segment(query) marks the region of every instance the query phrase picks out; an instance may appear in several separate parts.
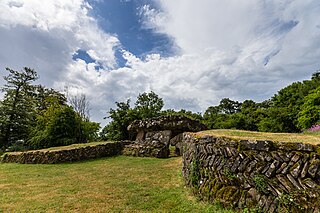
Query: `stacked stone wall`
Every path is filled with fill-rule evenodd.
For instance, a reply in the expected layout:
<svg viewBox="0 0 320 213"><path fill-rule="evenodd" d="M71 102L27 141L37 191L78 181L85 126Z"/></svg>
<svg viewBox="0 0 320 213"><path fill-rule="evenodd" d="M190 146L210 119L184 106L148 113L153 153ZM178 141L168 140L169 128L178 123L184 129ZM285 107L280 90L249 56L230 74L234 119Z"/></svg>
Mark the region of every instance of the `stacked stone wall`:
<svg viewBox="0 0 320 213"><path fill-rule="evenodd" d="M145 134L145 138L141 139L139 139L133 143L125 146L124 150L123 151L123 155L129 156L142 157L149 157L164 158L168 158L170 153L169 148L170 139L172 134L173 133L169 130L165 130L167 131L158 131L148 132Z"/></svg>
<svg viewBox="0 0 320 213"><path fill-rule="evenodd" d="M78 161L103 157L113 156L122 154L123 149L125 145L132 143L128 141L122 141L120 142L107 142L102 144L85 146L81 147L74 147L66 149L56 150L40 150L23 152L19 152L5 153L0 160L3 163L12 163L35 164L51 164Z"/></svg>
<svg viewBox="0 0 320 213"><path fill-rule="evenodd" d="M230 207L236 209L251 209L260 210L266 212L319 212L320 202L320 159L317 153L318 147L309 144L299 143L287 143L283 142L236 140L225 138L219 138L211 136L196 137L196 135L191 133L184 133L183 138L183 175L187 183L199 197L210 202L219 202L226 207Z"/></svg>

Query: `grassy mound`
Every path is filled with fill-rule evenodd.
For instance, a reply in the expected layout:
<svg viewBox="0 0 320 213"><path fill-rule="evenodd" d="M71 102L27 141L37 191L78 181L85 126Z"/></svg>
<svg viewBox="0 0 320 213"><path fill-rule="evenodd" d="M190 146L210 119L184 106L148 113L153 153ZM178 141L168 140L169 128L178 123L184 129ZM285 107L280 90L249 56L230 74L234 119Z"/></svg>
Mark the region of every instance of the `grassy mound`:
<svg viewBox="0 0 320 213"><path fill-rule="evenodd" d="M184 185L181 175L181 158L158 159L150 158L138 158L122 156L73 163L52 165L0 164L0 212L13 212L17 211L28 212L124 212L229 212L218 207L196 201L188 190Z"/></svg>
<svg viewBox="0 0 320 213"><path fill-rule="evenodd" d="M274 133L256 132L252 131L236 130L231 130L220 129L216 130L209 130L196 133L193 133L197 136L212 135L212 136L221 137L225 137L238 140L268 140L276 142L297 142L308 143L313 145L317 145L320 144L320 134L318 133Z"/></svg>

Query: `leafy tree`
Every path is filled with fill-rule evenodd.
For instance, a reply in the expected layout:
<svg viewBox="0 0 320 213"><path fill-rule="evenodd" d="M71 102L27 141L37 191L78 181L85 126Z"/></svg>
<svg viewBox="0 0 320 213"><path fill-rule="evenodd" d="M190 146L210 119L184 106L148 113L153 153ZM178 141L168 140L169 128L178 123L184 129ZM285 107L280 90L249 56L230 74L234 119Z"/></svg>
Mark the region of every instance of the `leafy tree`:
<svg viewBox="0 0 320 213"><path fill-rule="evenodd" d="M53 104L40 115L37 119L37 124L35 128L31 134L31 137L29 141L29 145L34 149L51 147L54 146L59 146L72 144L77 142L77 138L79 135L78 129L74 127L77 126L80 121L78 116L71 107L64 105Z"/></svg>
<svg viewBox="0 0 320 213"><path fill-rule="evenodd" d="M302 105L304 104L305 98L310 92L317 88L320 84L320 71L316 71L312 76L311 80L307 80L302 82L296 82L282 89L276 94L272 98L271 100L273 104L268 113L268 117L264 121L266 123L270 123L273 127L272 129L277 132L301 132L301 127L298 123L299 111L303 110ZM266 120L269 118L269 121Z"/></svg>
<svg viewBox="0 0 320 213"><path fill-rule="evenodd" d="M109 118L112 118L111 122L104 127L101 133L101 140L125 140L130 138L127 128L129 124L133 121L137 119L143 119L155 117L159 116L161 114L161 110L164 104L162 99L158 95L151 91L150 93L145 93L139 94L135 103L135 107L133 108L130 107L130 98L125 102L116 102L117 109L109 109Z"/></svg>
<svg viewBox="0 0 320 213"><path fill-rule="evenodd" d="M139 115L140 118L150 118L159 116L162 108L163 108L164 104L163 99L161 98L156 94L152 91L148 93L143 93L138 95L137 100L135 104L135 109Z"/></svg>
<svg viewBox="0 0 320 213"><path fill-rule="evenodd" d="M225 114L232 114L236 113L240 111L241 103L237 102L239 101L234 101L228 98L223 98L220 102L219 107L221 112Z"/></svg>
<svg viewBox="0 0 320 213"><path fill-rule="evenodd" d="M218 106L210 106L205 112L203 116L204 122L209 129L214 129L216 127L216 123L217 123L221 113L220 112L220 107Z"/></svg>
<svg viewBox="0 0 320 213"><path fill-rule="evenodd" d="M178 111L176 111L172 109L168 109L163 111L162 110L161 115L166 116L173 116L171 115L178 116L182 116L187 117L194 120L202 121L203 119L202 115L200 114L202 113L194 113L194 112L183 109L182 109Z"/></svg>
<svg viewBox="0 0 320 213"><path fill-rule="evenodd" d="M25 67L20 71L16 71L9 68L6 68L8 75L4 77L6 83L1 89L2 92L4 92L4 98L1 102L0 107L0 147L7 147L13 144L18 141L24 141L26 140L33 125L36 117L34 107L35 103L33 97L35 88L32 84L38 77L35 70Z"/></svg>
<svg viewBox="0 0 320 213"><path fill-rule="evenodd" d="M34 96L36 107L36 108L38 114L42 112L41 111L45 110L52 105L57 105L55 104L62 105L67 105L67 99L64 94L61 93L51 88L46 88L46 87L41 85L37 85L36 87L35 85L35 92Z"/></svg>
<svg viewBox="0 0 320 213"><path fill-rule="evenodd" d="M38 104L42 107L38 111L37 122L35 127L31 133L28 143L30 147L34 149L73 144L74 143L84 143L90 140L97 140L97 132L100 127L98 123L92 122L85 120L71 107L66 104L66 99L63 94L60 93L51 89L50 90L44 89L45 92L39 92L41 98L41 102Z"/></svg>
<svg viewBox="0 0 320 213"><path fill-rule="evenodd" d="M129 134L127 130L128 125L134 120L140 118L137 112L130 108L130 99L129 99L125 102L116 102L117 109L112 109L112 107L109 111L109 116L112 120L102 131L102 132L101 136L103 140L124 140L129 138Z"/></svg>
<svg viewBox="0 0 320 213"><path fill-rule="evenodd" d="M311 127L312 125L320 123L320 87L318 87L318 88L312 91L309 95L304 98L304 102L299 113L298 122L299 127L303 129L306 129Z"/></svg>

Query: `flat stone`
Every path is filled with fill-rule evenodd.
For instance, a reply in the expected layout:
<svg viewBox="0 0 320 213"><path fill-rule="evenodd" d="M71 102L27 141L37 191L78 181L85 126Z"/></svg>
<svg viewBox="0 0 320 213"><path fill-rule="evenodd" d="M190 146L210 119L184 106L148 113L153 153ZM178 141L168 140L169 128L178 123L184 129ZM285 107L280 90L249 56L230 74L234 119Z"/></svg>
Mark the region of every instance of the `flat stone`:
<svg viewBox="0 0 320 213"><path fill-rule="evenodd" d="M306 162L303 167L302 171L301 172L301 178L305 178L308 172L309 164L309 162Z"/></svg>
<svg viewBox="0 0 320 213"><path fill-rule="evenodd" d="M271 151L271 155L273 158L281 163L284 161L281 157L279 157L278 153L276 151L273 151L272 153Z"/></svg>
<svg viewBox="0 0 320 213"><path fill-rule="evenodd" d="M305 186L301 178L298 178L298 181L301 187L305 190L307 189L307 186Z"/></svg>
<svg viewBox="0 0 320 213"><path fill-rule="evenodd" d="M298 176L299 176L302 169L302 165L303 165L301 160L297 162L296 162L291 169L290 173L294 178L298 178Z"/></svg>
<svg viewBox="0 0 320 213"><path fill-rule="evenodd" d="M314 189L318 188L318 186L314 181L309 178L306 179L302 181L306 186L310 187L308 188L313 188Z"/></svg>
<svg viewBox="0 0 320 213"><path fill-rule="evenodd" d="M254 160L252 161L248 164L246 168L246 172L250 173L254 168L257 163L257 162L258 161Z"/></svg>
<svg viewBox="0 0 320 213"><path fill-rule="evenodd" d="M282 172L287 166L288 165L285 161L285 163L282 163L278 170L277 169L276 174L278 174Z"/></svg>
<svg viewBox="0 0 320 213"><path fill-rule="evenodd" d="M300 158L300 155L296 153L291 159L291 161L296 163Z"/></svg>
<svg viewBox="0 0 320 213"><path fill-rule="evenodd" d="M240 160L240 156L239 158L238 156L234 162L233 166L231 167L231 171L234 172L236 172L241 162Z"/></svg>
<svg viewBox="0 0 320 213"><path fill-rule="evenodd" d="M292 175L288 174L286 175L289 180L293 185L293 187L294 185L297 189L302 190L302 187L300 185L295 179Z"/></svg>
<svg viewBox="0 0 320 213"><path fill-rule="evenodd" d="M278 153L279 157L283 159L283 161L287 162L291 160L292 159L288 158L286 154L281 152Z"/></svg>
<svg viewBox="0 0 320 213"><path fill-rule="evenodd" d="M278 167L280 163L279 162L275 160L270 166L268 170L266 171L265 175L269 178L275 175L277 168Z"/></svg>
<svg viewBox="0 0 320 213"><path fill-rule="evenodd" d="M292 161L290 161L288 165L286 165L288 166L284 168L281 173L284 174L290 173L289 172L290 168L294 165L294 162Z"/></svg>
<svg viewBox="0 0 320 213"><path fill-rule="evenodd" d="M284 186L288 193L292 191L293 189L294 191L294 187L291 183L287 178L287 177L281 174L276 176L279 182Z"/></svg>
<svg viewBox="0 0 320 213"><path fill-rule="evenodd" d="M271 148L273 144L273 142L272 141L258 140L240 140L239 143L243 150L252 150L265 151L269 151Z"/></svg>
<svg viewBox="0 0 320 213"><path fill-rule="evenodd" d="M281 195L283 192L284 191L280 191L278 186L277 186L270 181L268 181L268 188L267 186L268 191L270 191L272 195L276 197L277 196Z"/></svg>
<svg viewBox="0 0 320 213"><path fill-rule="evenodd" d="M238 169L239 172L243 172L245 169L247 165L247 164L252 160L248 157L244 159L241 163Z"/></svg>
<svg viewBox="0 0 320 213"><path fill-rule="evenodd" d="M186 117L182 116L159 116L161 117L147 119L143 120L136 120L131 123L128 127L127 130L131 132L139 132L140 130L149 131L154 131L171 130L183 132L196 132L201 131L207 129L207 127L198 121L190 119Z"/></svg>
<svg viewBox="0 0 320 213"><path fill-rule="evenodd" d="M320 164L320 160L318 159L313 159L310 163L310 165L308 171L308 172L311 176L312 177L314 178L317 172L318 168Z"/></svg>

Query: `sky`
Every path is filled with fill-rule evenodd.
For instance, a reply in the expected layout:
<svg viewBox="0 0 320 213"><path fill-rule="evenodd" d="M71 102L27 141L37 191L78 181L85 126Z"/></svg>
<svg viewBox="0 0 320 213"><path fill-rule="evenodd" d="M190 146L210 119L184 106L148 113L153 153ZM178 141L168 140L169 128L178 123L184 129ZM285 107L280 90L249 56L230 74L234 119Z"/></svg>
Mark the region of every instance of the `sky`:
<svg viewBox="0 0 320 213"><path fill-rule="evenodd" d="M37 82L60 91L68 90L71 95L85 94L90 102L92 120L101 123L103 127L108 120L103 120L110 108L115 108L115 102L125 101L130 97L132 106L139 93L154 91L164 100L166 109L184 109L203 113L209 106L218 105L220 100L227 97L233 100L242 101L249 99L259 102L268 99L280 89L294 82L309 79L314 72L320 69L320 0L199 0L67 0L0 0L0 76L6 76L5 66L19 71L24 67L34 68L41 78ZM4 80L0 78L0 86L4 84Z"/></svg>

